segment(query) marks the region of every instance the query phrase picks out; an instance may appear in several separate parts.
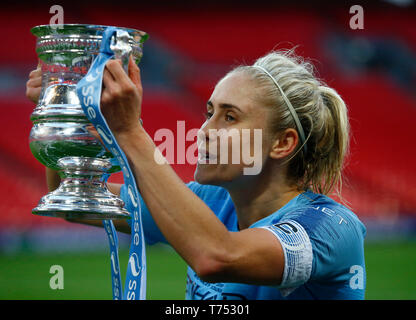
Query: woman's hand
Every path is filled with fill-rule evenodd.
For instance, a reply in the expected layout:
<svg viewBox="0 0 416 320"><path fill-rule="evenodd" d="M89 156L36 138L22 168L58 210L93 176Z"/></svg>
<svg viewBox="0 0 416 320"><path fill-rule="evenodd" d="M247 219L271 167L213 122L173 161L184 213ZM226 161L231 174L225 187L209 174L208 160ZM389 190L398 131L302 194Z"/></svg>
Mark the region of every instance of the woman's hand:
<svg viewBox="0 0 416 320"><path fill-rule="evenodd" d="M41 92L42 80L42 72L40 66L38 66L38 68L29 73L29 79L26 84L26 97L30 100L35 103L38 103L39 97Z"/></svg>
<svg viewBox="0 0 416 320"><path fill-rule="evenodd" d="M103 86L101 98L101 110L111 130L115 136L130 133L135 131L141 127L140 121L142 97L142 88L140 74L140 70L131 57L129 61L128 72L128 76L123 69L120 60L112 60L108 61L104 70L103 79Z"/></svg>

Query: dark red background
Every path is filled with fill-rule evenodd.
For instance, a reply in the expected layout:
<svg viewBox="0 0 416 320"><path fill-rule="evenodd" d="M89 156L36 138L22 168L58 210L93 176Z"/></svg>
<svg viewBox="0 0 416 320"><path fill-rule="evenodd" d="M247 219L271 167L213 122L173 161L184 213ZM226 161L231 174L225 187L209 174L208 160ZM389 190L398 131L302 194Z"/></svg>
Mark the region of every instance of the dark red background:
<svg viewBox="0 0 416 320"><path fill-rule="evenodd" d="M416 158L415 139L416 99L414 83L400 84L391 77L384 66L351 71L343 69L327 40L335 32L354 38L370 38L393 39L404 45L415 57L416 45L416 12L414 8L401 8L372 1L363 5L365 17L365 30L350 30L349 25L351 3L338 4L298 1L289 6L272 5L267 2L236 2L225 4L220 2L171 4L167 3L114 3L72 1L59 3L64 7L64 22L112 25L135 28L149 32L150 38L144 46L144 55L155 53L161 54L160 68L165 76L159 78L153 68L158 63L147 64L145 57L141 65L144 87L143 118L145 126L151 136L160 128L169 128L176 132L177 120L186 120L186 129L197 128L202 124L205 105L216 82L235 64L252 63L255 59L273 49L290 48L298 44L297 53L314 62L322 78L339 92L348 104L352 129L351 155L345 173L346 181L343 194L359 217L392 220L416 215L416 171L413 164ZM49 6L56 3L38 5L22 2L18 6L5 4L0 11L1 48L0 53L0 126L1 130L0 139L0 228L24 228L62 224L61 220L32 216L31 210L46 191L43 167L31 155L28 144L28 137L32 125L29 119L34 105L25 98L25 83L28 72L36 67L35 38L30 32L31 27L50 22ZM174 165L175 169L184 181L192 180L194 167L189 165ZM110 179L121 182L122 178L118 173Z"/></svg>

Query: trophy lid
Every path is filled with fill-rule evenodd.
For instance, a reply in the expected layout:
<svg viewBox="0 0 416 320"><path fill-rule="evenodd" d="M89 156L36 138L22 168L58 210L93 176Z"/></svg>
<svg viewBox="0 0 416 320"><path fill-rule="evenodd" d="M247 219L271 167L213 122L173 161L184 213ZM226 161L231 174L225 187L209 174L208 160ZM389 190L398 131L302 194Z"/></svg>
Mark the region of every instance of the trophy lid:
<svg viewBox="0 0 416 320"><path fill-rule="evenodd" d="M96 36L101 37L104 31L108 26L101 25L79 24L62 24L60 25L41 25L33 27L30 31L37 37L53 36L60 35L67 35L74 36L78 35L89 36ZM142 43L148 39L148 35L147 33L133 28L117 27L118 29L123 30L127 32L133 37L135 42Z"/></svg>
<svg viewBox="0 0 416 320"><path fill-rule="evenodd" d="M55 66L58 64L67 66L75 64L77 60L82 60L89 56L97 55L100 49L102 36L107 26L82 24L62 24L60 25L42 25L36 26L31 29L31 33L37 37L36 51L40 60L44 61ZM148 38L148 34L142 31L130 28L116 27L118 30L127 32L128 36L127 43L132 49L131 53L137 64L142 56L143 44Z"/></svg>

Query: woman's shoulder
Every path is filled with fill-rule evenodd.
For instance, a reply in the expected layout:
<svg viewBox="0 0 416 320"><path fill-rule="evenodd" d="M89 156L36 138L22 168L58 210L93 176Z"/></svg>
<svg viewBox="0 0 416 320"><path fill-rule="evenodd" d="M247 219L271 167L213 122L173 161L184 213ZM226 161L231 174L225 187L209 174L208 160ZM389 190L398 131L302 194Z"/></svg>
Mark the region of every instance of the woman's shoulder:
<svg viewBox="0 0 416 320"><path fill-rule="evenodd" d="M286 205L255 227L262 227L270 230L291 250L303 250L310 247L312 259L311 279L317 280L332 279L349 281L352 275L349 270L358 265L364 271L364 239L366 232L365 226L350 209L327 196L308 191L293 199Z"/></svg>
<svg viewBox="0 0 416 320"><path fill-rule="evenodd" d="M336 230L352 229L361 236L364 237L366 233L366 229L364 225L352 210L331 198L327 196L310 191L306 191L301 194L292 200L283 207L264 219L256 223L253 227L272 225L283 223L290 221L295 221L300 224L310 232L317 231L323 229L330 229L337 233Z"/></svg>
<svg viewBox="0 0 416 320"><path fill-rule="evenodd" d="M356 214L352 211L353 209L346 206L326 195L315 193L308 191L303 194L303 197L307 198L302 208L299 213L314 220L319 221L322 223L339 226L347 226L354 229L358 232L362 233L364 237L366 233L366 229L363 223Z"/></svg>

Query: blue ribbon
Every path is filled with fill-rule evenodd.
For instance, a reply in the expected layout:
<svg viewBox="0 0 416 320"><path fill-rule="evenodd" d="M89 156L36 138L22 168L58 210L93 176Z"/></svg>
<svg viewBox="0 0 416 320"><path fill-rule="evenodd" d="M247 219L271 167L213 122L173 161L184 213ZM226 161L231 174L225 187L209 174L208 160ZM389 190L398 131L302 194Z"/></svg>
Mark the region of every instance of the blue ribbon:
<svg viewBox="0 0 416 320"><path fill-rule="evenodd" d="M131 216L132 221L131 226L131 242L129 256L129 260L125 283L124 294L122 289L118 251L118 240L116 231L111 220L104 220L103 224L109 240L110 248L111 267L113 299L142 300L146 300L146 258L144 238L141 215L141 210L137 185L132 171L129 165L126 157L109 128L107 123L100 110L100 103L103 73L106 64L109 59L113 58L114 54L110 48L111 39L118 29L113 27L109 27L104 30L99 54L93 62L86 76L80 80L77 86L77 92L80 102L85 114L89 120L94 126L102 139L106 148L110 150L117 160L122 170L126 187L131 204L127 209Z"/></svg>

